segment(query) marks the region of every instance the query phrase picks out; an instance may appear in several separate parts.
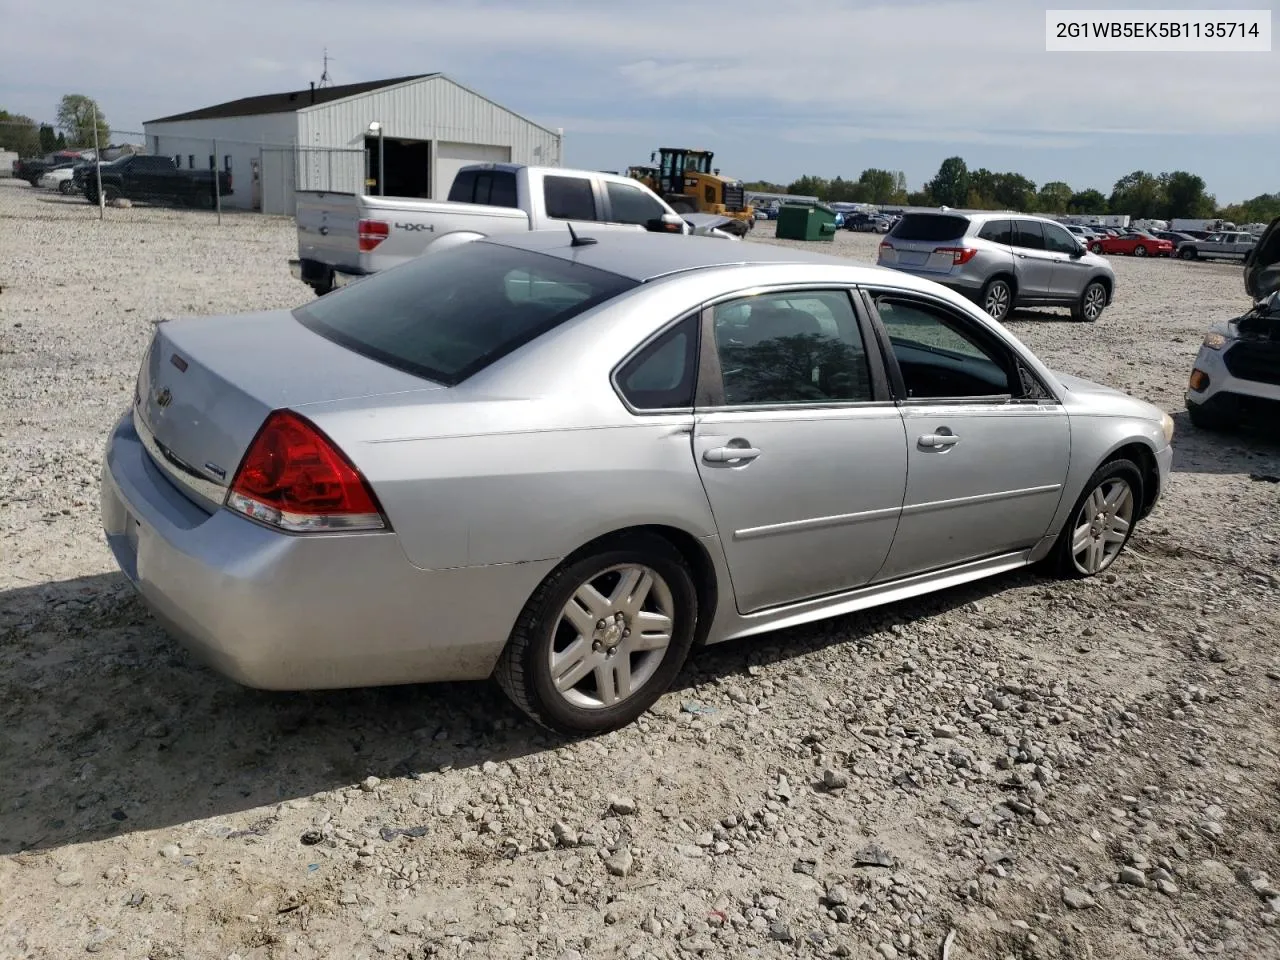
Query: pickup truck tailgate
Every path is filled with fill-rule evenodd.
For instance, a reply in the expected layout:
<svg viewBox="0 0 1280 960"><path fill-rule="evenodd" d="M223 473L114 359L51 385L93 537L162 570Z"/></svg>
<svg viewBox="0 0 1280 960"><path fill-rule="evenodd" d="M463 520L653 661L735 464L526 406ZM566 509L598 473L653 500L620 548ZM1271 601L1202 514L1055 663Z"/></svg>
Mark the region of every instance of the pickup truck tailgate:
<svg viewBox="0 0 1280 960"><path fill-rule="evenodd" d="M296 219L300 259L317 261L333 267L356 267L360 265L357 227L360 211L358 198L353 194L310 191L298 191L296 195Z"/></svg>

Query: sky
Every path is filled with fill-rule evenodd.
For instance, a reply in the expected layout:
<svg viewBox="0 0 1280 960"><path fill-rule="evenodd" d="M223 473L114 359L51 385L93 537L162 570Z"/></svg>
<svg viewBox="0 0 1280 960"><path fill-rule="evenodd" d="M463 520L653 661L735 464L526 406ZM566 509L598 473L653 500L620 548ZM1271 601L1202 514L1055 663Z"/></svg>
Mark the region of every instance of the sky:
<svg viewBox="0 0 1280 960"><path fill-rule="evenodd" d="M717 167L733 177L787 183L805 174L854 178L867 166L903 171L912 190L924 184L947 156L961 155L969 165L1104 190L1130 171L1188 170L1202 176L1221 204L1280 190L1280 53L1046 53L1044 4L1023 0L643 0L234 0L130 0L126 9L96 0L59 0L57 16L5 17L0 37L0 108L49 121L64 92L94 96L116 131L141 131L143 121L244 96L306 88L320 76L326 46L335 84L438 71L547 127L565 129L565 166L616 170L644 161L660 145L714 149ZM1198 0L1197 8L1234 9L1249 6L1244 0ZM1054 9L1109 6L1054 0ZM1128 9L1176 6L1127 0Z"/></svg>

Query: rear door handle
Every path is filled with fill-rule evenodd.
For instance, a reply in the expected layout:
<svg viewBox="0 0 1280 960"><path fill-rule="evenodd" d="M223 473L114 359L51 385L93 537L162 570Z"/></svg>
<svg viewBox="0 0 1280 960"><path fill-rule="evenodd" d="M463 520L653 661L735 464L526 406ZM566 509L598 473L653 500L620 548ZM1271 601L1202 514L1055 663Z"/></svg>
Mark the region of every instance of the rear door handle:
<svg viewBox="0 0 1280 960"><path fill-rule="evenodd" d="M918 437L918 445L923 448L930 449L947 448L955 445L960 442L960 437L952 434L927 434Z"/></svg>
<svg viewBox="0 0 1280 960"><path fill-rule="evenodd" d="M752 447L743 447L725 446L706 450L703 454L703 461L710 463L721 463L752 460L760 456L762 451Z"/></svg>

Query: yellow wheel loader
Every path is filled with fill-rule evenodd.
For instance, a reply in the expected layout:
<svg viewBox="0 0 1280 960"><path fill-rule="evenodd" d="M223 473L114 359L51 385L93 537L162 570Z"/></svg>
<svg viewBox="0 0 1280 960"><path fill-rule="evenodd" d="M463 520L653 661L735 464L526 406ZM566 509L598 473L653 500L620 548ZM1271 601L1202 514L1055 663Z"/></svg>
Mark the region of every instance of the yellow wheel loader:
<svg viewBox="0 0 1280 960"><path fill-rule="evenodd" d="M732 218L733 222L722 228L743 237L754 225L754 209L747 203L742 182L722 175L712 165L714 154L710 151L688 148L663 147L650 156L650 164L629 167L626 175L643 183L667 201L676 212L713 214Z"/></svg>

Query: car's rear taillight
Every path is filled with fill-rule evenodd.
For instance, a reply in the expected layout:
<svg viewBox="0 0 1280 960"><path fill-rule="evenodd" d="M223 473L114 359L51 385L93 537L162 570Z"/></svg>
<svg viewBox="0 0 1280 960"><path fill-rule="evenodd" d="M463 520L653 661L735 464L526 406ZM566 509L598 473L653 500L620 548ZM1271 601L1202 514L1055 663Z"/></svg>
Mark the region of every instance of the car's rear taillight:
<svg viewBox="0 0 1280 960"><path fill-rule="evenodd" d="M311 422L292 411L278 410L270 414L249 447L233 479L225 502L228 508L273 527L292 532L322 532L390 529L372 489L351 461Z"/></svg>
<svg viewBox="0 0 1280 960"><path fill-rule="evenodd" d="M389 224L383 221L369 220L359 220L358 225L358 247L361 252L370 252L389 236Z"/></svg>
<svg viewBox="0 0 1280 960"><path fill-rule="evenodd" d="M977 248L959 247L939 247L934 249L934 254L952 254L952 265L962 265L968 262L977 254Z"/></svg>
<svg viewBox="0 0 1280 960"><path fill-rule="evenodd" d="M878 248L880 253L882 254L886 251L891 251L895 249L889 241L885 240L880 243Z"/></svg>

